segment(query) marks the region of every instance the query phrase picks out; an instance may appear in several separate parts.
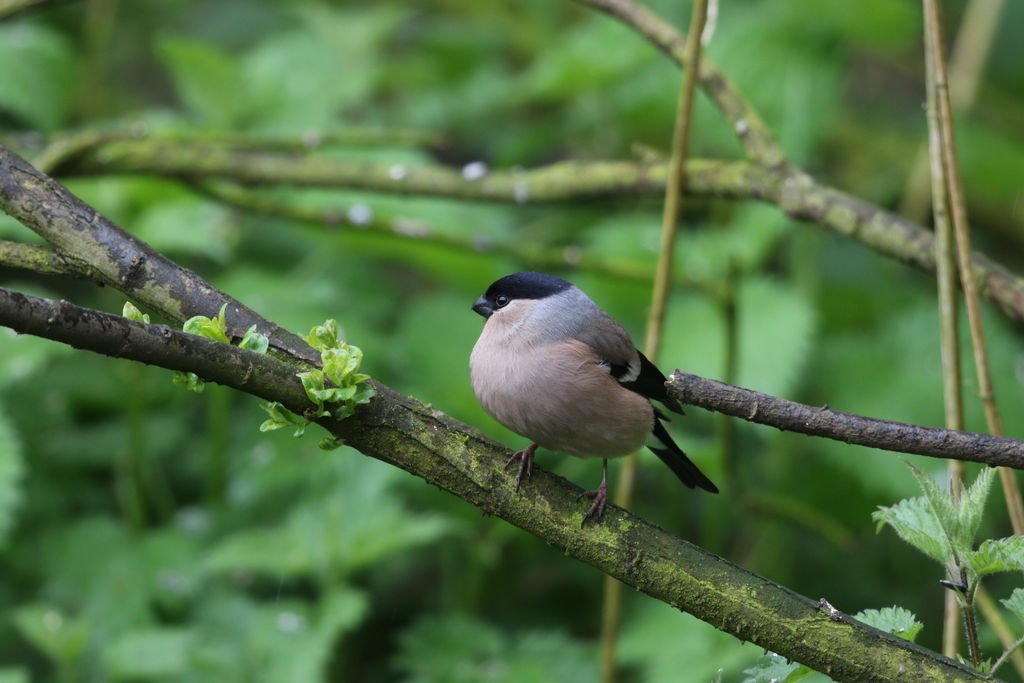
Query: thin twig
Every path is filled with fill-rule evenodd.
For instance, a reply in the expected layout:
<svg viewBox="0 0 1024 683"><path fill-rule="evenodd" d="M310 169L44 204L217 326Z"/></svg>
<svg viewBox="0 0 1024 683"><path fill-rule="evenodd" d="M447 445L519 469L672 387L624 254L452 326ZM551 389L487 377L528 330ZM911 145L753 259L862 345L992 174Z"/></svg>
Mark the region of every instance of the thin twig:
<svg viewBox="0 0 1024 683"><path fill-rule="evenodd" d="M1022 637L1009 646L1004 652L993 664L989 672L994 675L997 670L1003 665L1007 658L1017 651L1017 648L1024 643L1024 635Z"/></svg>
<svg viewBox="0 0 1024 683"><path fill-rule="evenodd" d="M672 151L665 194L658 259L645 335L644 354L656 364L661 349L664 323L673 275L674 256L680 208L686 187L686 162L688 154L695 88L701 65L701 38L707 14L707 0L696 0L693 6L688 39L685 48L685 66L677 106L677 115L673 132ZM601 679L603 683L613 683L616 677L616 651L622 611L622 584L610 577L606 577L604 583L601 643ZM630 507L635 487L637 453L628 456L620 469L620 477L615 503L626 508Z"/></svg>
<svg viewBox="0 0 1024 683"><path fill-rule="evenodd" d="M1024 469L1024 441L1006 437L914 425L873 418L834 410L827 406L810 406L676 370L670 377L668 387L670 395L684 403L779 429L892 451L946 459L954 459Z"/></svg>
<svg viewBox="0 0 1024 683"><path fill-rule="evenodd" d="M321 131L313 130L292 134L258 134L235 131L191 131L151 133L141 127L124 130L87 130L57 135L48 140L32 160L34 165L43 172L52 174L60 169L61 164L83 154L90 149L111 141L126 140L144 140L160 145L204 145L217 151L228 150L238 153L303 153L331 147L421 147L440 150L445 144L445 138L438 133L404 129L350 128Z"/></svg>
<svg viewBox="0 0 1024 683"><path fill-rule="evenodd" d="M1024 679L1024 653L1017 649L1020 642L1014 643L1014 636L1010 628L1006 623L1000 610L986 590L984 585L978 585L975 596L977 604L983 616L1005 648L1004 656L1008 654L1019 675ZM994 673L995 667L990 671Z"/></svg>

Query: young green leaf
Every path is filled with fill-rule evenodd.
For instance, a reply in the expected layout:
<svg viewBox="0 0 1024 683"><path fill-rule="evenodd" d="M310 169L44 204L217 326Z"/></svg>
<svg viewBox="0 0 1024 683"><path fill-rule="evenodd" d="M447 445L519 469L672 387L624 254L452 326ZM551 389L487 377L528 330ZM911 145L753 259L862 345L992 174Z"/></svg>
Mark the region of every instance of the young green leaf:
<svg viewBox="0 0 1024 683"><path fill-rule="evenodd" d="M307 337L307 342L314 348L321 351L337 347L338 343L339 329L335 319L328 319L323 324L313 327Z"/></svg>
<svg viewBox="0 0 1024 683"><path fill-rule="evenodd" d="M210 318L203 316L195 316L186 321L183 327L183 331L225 343L230 343L226 331L226 317L225 310L227 305L225 302L222 306L217 316Z"/></svg>
<svg viewBox="0 0 1024 683"><path fill-rule="evenodd" d="M260 406L270 417L259 426L259 431L263 432L272 431L282 428L289 427L297 428L293 436L298 437L302 435L305 429L308 424L308 420L291 412L283 407L280 403L274 402L261 403Z"/></svg>
<svg viewBox="0 0 1024 683"><path fill-rule="evenodd" d="M923 627L922 623L918 621L913 613L901 607L895 606L884 608L880 610L872 609L864 610L856 614L855 618L882 631L893 634L912 642Z"/></svg>
<svg viewBox="0 0 1024 683"><path fill-rule="evenodd" d="M256 331L256 326L254 323L246 332L239 344L239 347L254 351L258 353L266 353L269 346L269 340L267 336Z"/></svg>
<svg viewBox="0 0 1024 683"><path fill-rule="evenodd" d="M148 314L144 314L130 301L126 301L123 307L122 316L129 319L137 322L150 323L150 317Z"/></svg>
<svg viewBox="0 0 1024 683"><path fill-rule="evenodd" d="M317 416L333 415L336 419L343 419L354 414L356 405L368 402L375 394L373 388L365 383L370 377L358 372L363 359L363 352L358 347L350 345L338 338L338 327L335 320L330 319L312 329L306 340L321 352L322 369L297 373L309 398L318 407Z"/></svg>

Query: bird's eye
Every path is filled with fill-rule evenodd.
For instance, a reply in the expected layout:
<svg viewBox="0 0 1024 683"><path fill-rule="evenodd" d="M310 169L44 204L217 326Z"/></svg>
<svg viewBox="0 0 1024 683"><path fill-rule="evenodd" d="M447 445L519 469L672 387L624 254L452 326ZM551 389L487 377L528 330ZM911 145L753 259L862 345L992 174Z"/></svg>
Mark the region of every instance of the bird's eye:
<svg viewBox="0 0 1024 683"><path fill-rule="evenodd" d="M495 300L496 305L499 309L505 306L511 301L509 297L505 295L499 295Z"/></svg>

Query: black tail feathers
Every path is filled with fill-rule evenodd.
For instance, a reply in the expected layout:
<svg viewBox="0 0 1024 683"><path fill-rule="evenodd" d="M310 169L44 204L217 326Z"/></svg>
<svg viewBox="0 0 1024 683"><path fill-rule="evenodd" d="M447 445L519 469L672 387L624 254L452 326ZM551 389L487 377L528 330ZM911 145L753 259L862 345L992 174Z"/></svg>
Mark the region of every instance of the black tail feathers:
<svg viewBox="0 0 1024 683"><path fill-rule="evenodd" d="M690 488L699 487L712 493L719 493L718 489L696 466L675 443L660 421L656 416L652 432L656 444L648 444L648 448L653 452L673 471L683 484Z"/></svg>

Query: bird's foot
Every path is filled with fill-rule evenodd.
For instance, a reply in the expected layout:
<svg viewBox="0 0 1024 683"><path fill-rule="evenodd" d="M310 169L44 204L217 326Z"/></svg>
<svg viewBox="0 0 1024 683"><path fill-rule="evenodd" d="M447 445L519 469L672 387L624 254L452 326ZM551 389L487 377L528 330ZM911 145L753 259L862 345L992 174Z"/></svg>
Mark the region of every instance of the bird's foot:
<svg viewBox="0 0 1024 683"><path fill-rule="evenodd" d="M535 452L538 448L538 444L532 444L526 448L516 452L508 459L505 465L506 469L514 460L519 460L519 465L516 480L515 490L518 491L522 480L525 474L526 479L530 479L532 475L533 462Z"/></svg>
<svg viewBox="0 0 1024 683"><path fill-rule="evenodd" d="M608 498L607 480L603 480L596 490L586 491L581 494L581 497L593 498L593 502L585 514L581 523L581 528L589 519L593 518L594 522L598 522L602 519Z"/></svg>

